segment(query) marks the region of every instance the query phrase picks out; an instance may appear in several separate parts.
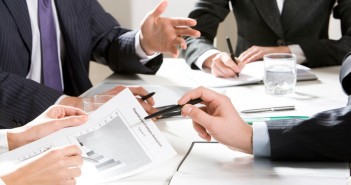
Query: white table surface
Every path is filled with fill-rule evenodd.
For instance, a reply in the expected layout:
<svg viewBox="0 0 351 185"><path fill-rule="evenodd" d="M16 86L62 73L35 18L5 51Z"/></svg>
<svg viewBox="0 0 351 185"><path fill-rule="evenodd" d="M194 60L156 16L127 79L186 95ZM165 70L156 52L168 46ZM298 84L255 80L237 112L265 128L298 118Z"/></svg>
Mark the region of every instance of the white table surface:
<svg viewBox="0 0 351 185"><path fill-rule="evenodd" d="M135 185L139 184L146 185L167 185L175 172L180 162L188 150L193 141L203 141L192 128L192 124L190 119L182 118L172 118L157 121L156 124L174 148L178 155L162 164L158 166L133 176L110 183L109 184ZM185 75L185 70L190 70L187 64L181 59L165 59L164 63L156 75L119 75L113 74L105 80L82 95L87 96L104 90L108 83L108 87L119 84L126 85L152 85L177 86L193 88L198 85ZM319 80L311 81L305 81L297 83L294 95L287 97L282 97L290 99L318 98L330 100L337 103L330 103L331 108L344 105L347 101L347 97L343 92L340 85L338 75L340 67L330 67L313 69L313 72L317 74ZM263 83L262 84L250 85L216 89L226 94L230 97L235 105L245 104L248 97L267 99L268 95L265 95Z"/></svg>

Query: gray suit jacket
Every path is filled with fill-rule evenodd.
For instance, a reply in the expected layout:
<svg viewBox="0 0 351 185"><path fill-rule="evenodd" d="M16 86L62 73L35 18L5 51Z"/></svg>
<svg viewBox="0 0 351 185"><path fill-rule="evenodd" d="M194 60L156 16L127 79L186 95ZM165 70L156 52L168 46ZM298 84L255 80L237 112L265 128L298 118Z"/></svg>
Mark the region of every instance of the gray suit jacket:
<svg viewBox="0 0 351 185"><path fill-rule="evenodd" d="M282 120L267 122L271 149L271 160L297 160L320 161L342 161L351 162L351 107L350 102L347 106L340 108L319 113L307 120L300 120L296 119L292 120ZM351 90L351 52L344 60L340 74L340 79L345 92L350 96Z"/></svg>
<svg viewBox="0 0 351 185"><path fill-rule="evenodd" d="M64 41L65 58L62 62L62 66L64 85L64 93L68 95L78 96L92 86L88 76L89 72L89 61L92 60L109 66L113 71L121 73L148 73L152 74L156 72L162 63L162 55L151 61L145 66L141 65L138 57L135 52L134 43L134 39L135 33L120 27L119 23L110 15L104 11L100 4L95 0L54 0L56 5L60 26ZM52 105L62 93L32 81L26 79L29 69L31 61L32 41L32 35L28 10L26 1L20 0L0 0L0 128L9 128L23 125L30 121Z"/></svg>
<svg viewBox="0 0 351 185"><path fill-rule="evenodd" d="M192 38L187 38L188 49L182 52L183 56L192 67L196 68L193 64L201 54L210 49L214 49L213 41L217 33L217 29L220 22L222 22L229 13L229 4L231 2L236 19L238 28L238 38L236 52L237 57L250 47L254 45L261 46L270 46L291 45L296 44L300 45L306 57L307 61L306 65L310 67L315 67L336 65L340 65L343 58L351 49L351 0L338 0L338 5L333 9L333 6L337 0L285 0L282 14L280 14L275 0L199 0L194 10L190 13L189 17L196 19L198 23L194 28L201 31L202 36L196 39ZM330 40L328 37L328 31L329 19L332 10L334 10L334 17L341 19L342 37L340 40Z"/></svg>

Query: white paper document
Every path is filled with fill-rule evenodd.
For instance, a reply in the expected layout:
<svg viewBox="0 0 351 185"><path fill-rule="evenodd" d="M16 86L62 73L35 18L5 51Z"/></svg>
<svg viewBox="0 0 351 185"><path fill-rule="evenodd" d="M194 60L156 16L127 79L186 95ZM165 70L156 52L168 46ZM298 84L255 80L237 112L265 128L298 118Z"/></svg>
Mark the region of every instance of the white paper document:
<svg viewBox="0 0 351 185"><path fill-rule="evenodd" d="M234 151L223 145L218 143L194 142L186 157L180 165L177 171L171 180L170 185L231 185L235 184L246 185L317 185L346 184L350 173L348 163L328 162L324 163L320 162L273 162L266 158L255 158L251 155L245 154L240 152Z"/></svg>
<svg viewBox="0 0 351 185"><path fill-rule="evenodd" d="M223 87L243 85L249 84L262 83L264 75L264 65L263 61L256 61L258 62L253 62L246 65L240 73L239 77L231 78L224 78L216 77L210 73L198 70L190 70L186 72L188 76L200 85L207 87ZM298 64L296 65L297 73L297 81L312 80L316 80L317 76L309 70L310 68Z"/></svg>
<svg viewBox="0 0 351 185"><path fill-rule="evenodd" d="M7 166L6 170L16 166L54 147L71 144L75 144L81 147L83 155L95 161L84 161L82 169L82 176L78 178L78 184L97 184L126 177L134 174L151 167L176 155L177 154L152 121L143 119L147 114L128 88L127 88L95 111L89 115L89 120L86 124L76 127L67 128L52 134L46 137L0 156L0 166ZM3 167L0 171L5 170Z"/></svg>

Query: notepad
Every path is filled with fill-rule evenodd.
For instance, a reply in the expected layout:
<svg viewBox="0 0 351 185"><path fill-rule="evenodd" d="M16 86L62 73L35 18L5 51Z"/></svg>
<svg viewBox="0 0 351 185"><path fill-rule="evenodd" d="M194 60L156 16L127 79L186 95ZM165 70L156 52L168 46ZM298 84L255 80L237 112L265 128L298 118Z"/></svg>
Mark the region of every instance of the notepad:
<svg viewBox="0 0 351 185"><path fill-rule="evenodd" d="M317 185L345 184L349 175L349 170L348 163L344 162L275 162L265 158L255 158L251 155L232 150L222 144L210 142L194 142L188 152L186 156L179 166L171 180L170 185L232 185L236 184L245 185L257 184L262 185L281 185L279 184L290 185L302 184Z"/></svg>
<svg viewBox="0 0 351 185"><path fill-rule="evenodd" d="M224 78L216 77L208 71L192 70L187 71L186 74L198 84L207 87L223 87L243 85L259 83L262 83L264 75L264 65L263 61L256 61L258 62L253 62L246 65L240 73L239 77L228 78ZM317 76L312 72L310 68L298 64L296 65L297 71L297 81L313 80L317 80Z"/></svg>

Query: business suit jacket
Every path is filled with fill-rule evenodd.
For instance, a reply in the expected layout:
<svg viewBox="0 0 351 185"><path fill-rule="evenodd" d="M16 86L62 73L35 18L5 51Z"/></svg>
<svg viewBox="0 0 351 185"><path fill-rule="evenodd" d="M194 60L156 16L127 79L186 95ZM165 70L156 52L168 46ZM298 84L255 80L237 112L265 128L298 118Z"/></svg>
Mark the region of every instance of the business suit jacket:
<svg viewBox="0 0 351 185"><path fill-rule="evenodd" d="M114 72L125 73L156 73L162 62L162 55L151 61L145 66L141 65L138 57L135 53L134 42L135 33L120 27L119 23L110 15L104 11L100 4L95 0L54 0L57 10L58 18L64 42L64 58L62 61L62 66L64 85L64 93L68 95L77 96L84 92L92 86L88 76L89 70L89 61L93 60L109 66ZM0 128L9 128L25 124L37 116L53 104L62 93L27 79L25 79L28 73L31 63L32 41L32 35L28 10L26 1L22 0L0 0Z"/></svg>
<svg viewBox="0 0 351 185"><path fill-rule="evenodd" d="M214 49L213 41L217 33L217 29L220 22L222 22L229 13L229 4L231 2L236 19L238 30L238 37L236 51L236 56L238 56L243 52L253 45L260 46L278 46L299 44L305 55L307 60L306 66L315 67L336 65L340 65L343 58L351 49L351 0L338 0L338 5L334 9L334 16L341 19L342 38L338 40L332 40L328 39L328 28L330 15L336 0L285 0L281 16L275 0L199 0L194 10L190 13L189 17L197 20L197 24L194 29L200 30L202 34L200 38L187 38L188 49L182 52L183 56L192 67L197 68L193 64L201 54L210 49Z"/></svg>
<svg viewBox="0 0 351 185"><path fill-rule="evenodd" d="M307 120L283 120L267 122L269 136L271 149L271 160L295 160L322 161L326 160L339 161L351 161L351 106L349 101L349 104L342 108L331 110L319 113ZM350 95L351 91L351 85L350 81L351 75L351 55L348 56L343 63L340 74L342 86L347 94Z"/></svg>

